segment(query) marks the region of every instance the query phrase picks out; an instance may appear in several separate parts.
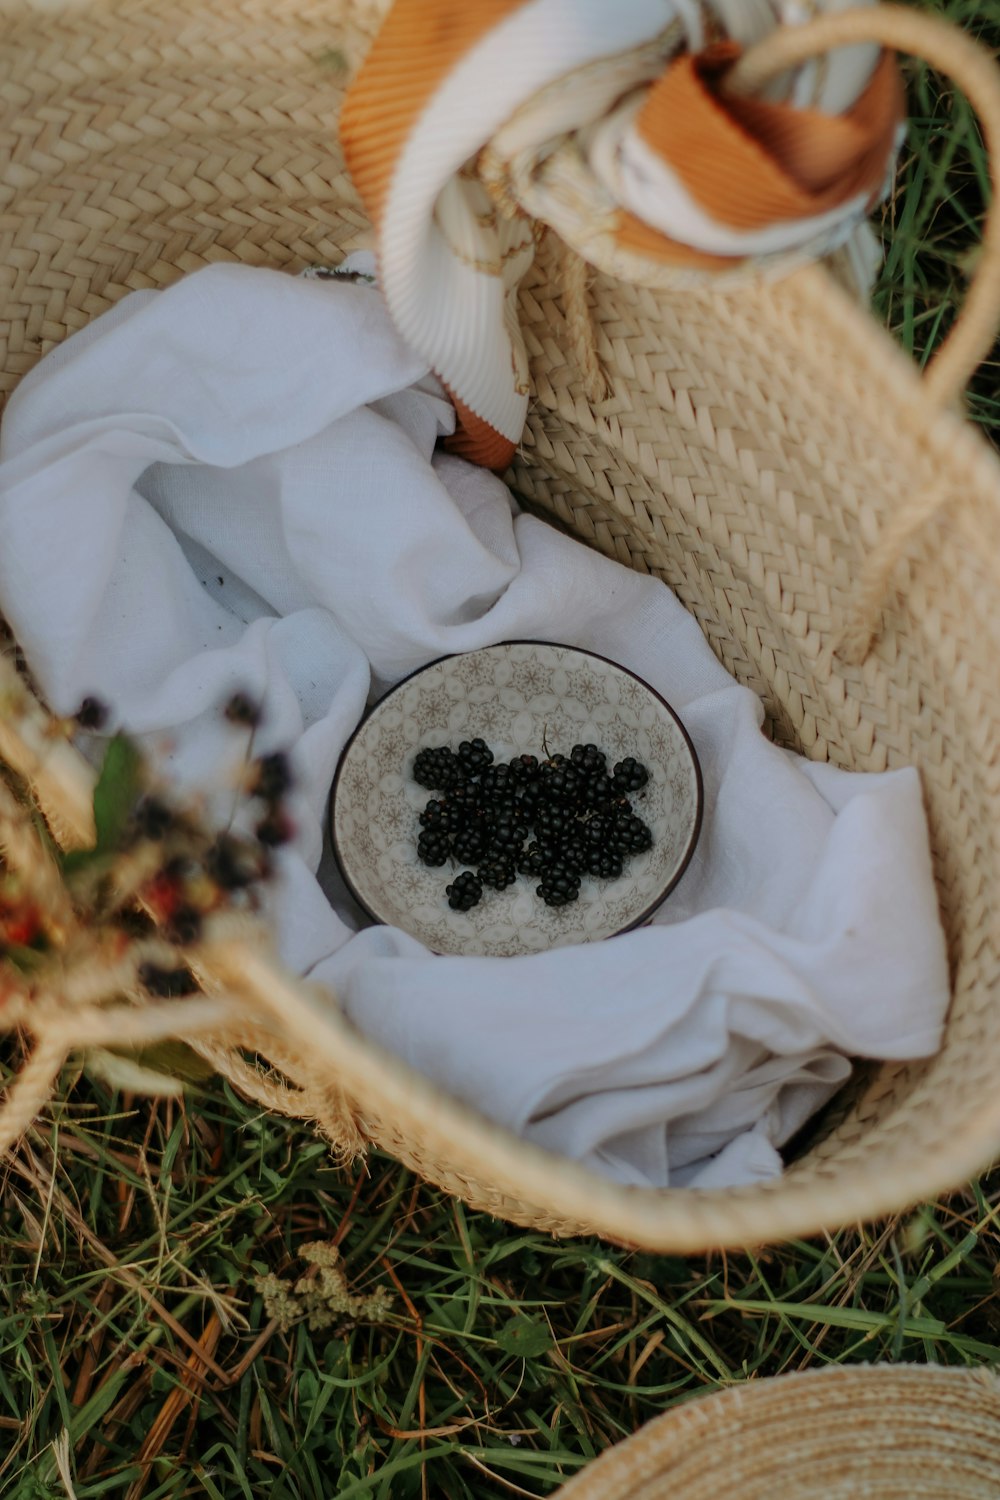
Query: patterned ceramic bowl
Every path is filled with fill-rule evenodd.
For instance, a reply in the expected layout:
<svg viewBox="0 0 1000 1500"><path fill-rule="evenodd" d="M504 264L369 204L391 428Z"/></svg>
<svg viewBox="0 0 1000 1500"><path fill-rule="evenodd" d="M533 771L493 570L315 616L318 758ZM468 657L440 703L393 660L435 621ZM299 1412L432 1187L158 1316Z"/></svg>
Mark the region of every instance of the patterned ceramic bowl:
<svg viewBox="0 0 1000 1500"><path fill-rule="evenodd" d="M396 685L369 713L346 746L334 782L332 805L333 847L346 882L363 908L378 921L404 929L437 953L510 956L605 938L646 922L681 877L695 845L702 817L702 783L694 748L674 711L643 681L607 659L566 646L527 641L506 643L437 661ZM456 863L430 869L417 860L418 815L434 793L414 782L409 772L415 755L422 747L457 744L481 736L501 761L519 754L569 753L575 744L593 742L607 754L609 766L630 755L646 765L651 776L645 789L632 795L635 810L653 831L652 849L627 859L623 875L611 881L584 877L579 900L561 908L548 907L536 894L537 879L521 876L503 892L486 888L479 904L466 914L450 910L444 890L462 867Z"/></svg>

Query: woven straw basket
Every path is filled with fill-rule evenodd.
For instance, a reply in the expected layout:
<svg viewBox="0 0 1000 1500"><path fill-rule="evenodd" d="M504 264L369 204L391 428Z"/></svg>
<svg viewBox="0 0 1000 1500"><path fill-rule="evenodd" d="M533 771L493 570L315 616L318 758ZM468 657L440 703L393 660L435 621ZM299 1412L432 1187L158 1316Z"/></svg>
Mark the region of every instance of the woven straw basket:
<svg viewBox="0 0 1000 1500"><path fill-rule="evenodd" d="M732 291L666 292L583 277L548 234L520 295L534 387L528 425L509 483L587 542L638 569L656 571L679 595L728 669L763 698L773 738L812 757L863 771L916 763L923 777L954 984L945 1045L931 1062L880 1069L779 1181L738 1191L626 1190L514 1139L447 1097L351 1029L327 997L283 972L254 934L220 926L202 947L197 968L207 994L199 1002L104 1007L39 999L20 1019L35 1048L0 1112L0 1150L14 1140L44 1102L67 1056L82 1045L182 1034L248 1095L270 1108L313 1121L343 1153L373 1141L473 1205L539 1228L681 1251L775 1240L884 1214L967 1180L1000 1145L1000 625L995 603L1000 550L1000 464L951 403L990 343L1000 303L998 231L991 227L959 330L925 380L822 265ZM367 241L367 227L337 149L336 123L341 91L372 36L385 4L276 6L264 0L3 1L1 153L11 164L0 192L6 390L47 350L133 289L162 286L212 261L288 268L330 263ZM29 781L58 838L71 845L91 837L90 772L6 668L0 755ZM989 141L1000 140L1000 92L993 67L968 40L917 13L888 7L856 17L885 42L927 55L951 73L976 106ZM765 71L847 33L810 30L749 57Z"/></svg>
<svg viewBox="0 0 1000 1500"><path fill-rule="evenodd" d="M684 1405L655 1420L592 1463L558 1493L561 1500L716 1500L723 1495L739 1495L741 1500L933 1500L994 1500L1000 1492L1000 1383L994 1373L910 1366L836 1367L753 1382Z"/></svg>

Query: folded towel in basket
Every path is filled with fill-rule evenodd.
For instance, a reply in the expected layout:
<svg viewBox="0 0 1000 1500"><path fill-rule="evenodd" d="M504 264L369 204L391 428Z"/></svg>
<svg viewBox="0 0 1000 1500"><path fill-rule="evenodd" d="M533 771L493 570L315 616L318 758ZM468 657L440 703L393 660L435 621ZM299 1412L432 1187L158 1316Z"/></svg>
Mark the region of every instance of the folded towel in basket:
<svg viewBox="0 0 1000 1500"><path fill-rule="evenodd" d="M322 981L358 1027L487 1115L545 1146L631 1184L720 1186L778 1174L778 1149L850 1073L849 1055L899 1060L932 1054L939 1042L949 985L917 772L857 775L795 757L764 738L760 702L723 670L692 620L663 583L613 563L524 513L494 476L434 450L455 414L420 359L402 344L371 288L217 265L159 292L136 292L46 357L10 400L0 444L0 602L53 709L71 714L87 694L102 698L176 786L201 796L207 815L228 822L239 745L220 710L236 689L260 698L265 714L257 749L290 748L298 783L291 806L298 837L282 854L269 912L286 962ZM428 661L515 636L558 640L600 652L638 673L679 710L697 747L705 780L705 822L694 861L650 927L608 941L519 959L434 957L401 931L365 926L324 853L325 807L338 755L372 694Z"/></svg>

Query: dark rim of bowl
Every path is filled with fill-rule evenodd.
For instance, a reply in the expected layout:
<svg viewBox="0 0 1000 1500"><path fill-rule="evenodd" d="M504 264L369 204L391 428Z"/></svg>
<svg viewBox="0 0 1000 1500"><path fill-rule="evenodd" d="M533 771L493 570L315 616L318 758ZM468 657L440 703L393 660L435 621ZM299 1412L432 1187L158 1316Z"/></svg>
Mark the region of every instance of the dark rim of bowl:
<svg viewBox="0 0 1000 1500"><path fill-rule="evenodd" d="M337 835L335 816L337 790L351 747L370 719L394 695L415 678L441 663L520 645L554 647L604 662L638 682L667 712L674 721L688 750L695 777L695 813L687 846L671 878L654 900L632 921L600 940L605 941L632 931L646 923L675 888L687 869L700 836L704 807L704 788L700 763L689 733L676 711L666 699L637 673L610 658L599 653L560 642L529 638L517 638L496 643L470 651L443 655L414 670L398 681L367 709L346 742L339 758L331 788L328 819L333 854L347 889L358 906L378 925L391 925L370 908L355 887L342 856Z"/></svg>

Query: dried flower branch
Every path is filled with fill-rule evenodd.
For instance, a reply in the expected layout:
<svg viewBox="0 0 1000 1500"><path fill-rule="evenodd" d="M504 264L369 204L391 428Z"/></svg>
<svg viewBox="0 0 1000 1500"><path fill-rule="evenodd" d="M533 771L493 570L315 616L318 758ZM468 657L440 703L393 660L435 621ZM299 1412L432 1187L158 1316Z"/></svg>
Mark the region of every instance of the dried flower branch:
<svg viewBox="0 0 1000 1500"><path fill-rule="evenodd" d="M222 1037L249 1014L246 1001L225 993L202 994L196 977L201 942L230 914L255 915L259 889L271 874L273 840L215 832L151 783L149 769L137 747L121 734L109 739L100 772L88 785L89 813L82 815L77 794L86 781L76 761L69 800L48 823L32 794L53 758L77 757L68 740L82 728L94 732L109 718L102 704L89 697L73 720L48 719L17 674L9 653L0 652L0 697L4 711L0 742L0 1031L21 1028L37 1040L33 1053L0 1108L0 1147L10 1144L44 1103L66 1059L76 1052L93 1071L120 1087L174 1093L207 1072L204 1060L174 1038ZM267 818L285 818L283 802L292 781L284 756L248 762L245 792L264 805ZM222 710L235 728L256 728L261 712L246 695L238 695ZM61 849L55 825L70 833ZM15 775L4 776L4 757Z"/></svg>

